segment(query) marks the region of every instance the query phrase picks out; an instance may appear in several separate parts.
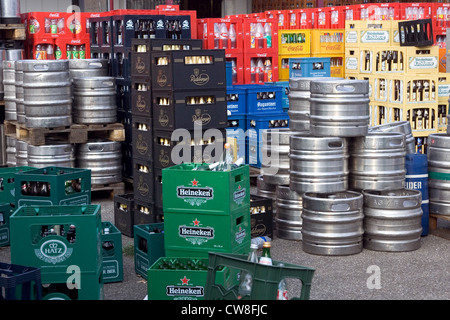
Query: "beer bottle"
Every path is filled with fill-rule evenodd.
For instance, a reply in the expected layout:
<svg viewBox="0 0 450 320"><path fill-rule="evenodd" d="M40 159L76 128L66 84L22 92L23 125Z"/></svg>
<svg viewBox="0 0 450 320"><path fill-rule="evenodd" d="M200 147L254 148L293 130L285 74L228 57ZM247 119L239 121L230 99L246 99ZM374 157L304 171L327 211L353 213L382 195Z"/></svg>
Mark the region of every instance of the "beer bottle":
<svg viewBox="0 0 450 320"><path fill-rule="evenodd" d="M67 233L67 239L69 243L74 243L76 239L76 229L75 225L71 224Z"/></svg>
<svg viewBox="0 0 450 320"><path fill-rule="evenodd" d="M263 246L263 250L262 255L259 260L259 263L262 264L268 265L272 265L272 260L270 251L271 245L271 243L269 242L264 242Z"/></svg>
<svg viewBox="0 0 450 320"><path fill-rule="evenodd" d="M253 281L253 277L252 274L244 270L240 272L240 281L238 289L238 299L240 299L244 296L248 296L251 294L251 290ZM258 263L257 250L258 248L256 244L251 244L250 251L247 261L255 263Z"/></svg>

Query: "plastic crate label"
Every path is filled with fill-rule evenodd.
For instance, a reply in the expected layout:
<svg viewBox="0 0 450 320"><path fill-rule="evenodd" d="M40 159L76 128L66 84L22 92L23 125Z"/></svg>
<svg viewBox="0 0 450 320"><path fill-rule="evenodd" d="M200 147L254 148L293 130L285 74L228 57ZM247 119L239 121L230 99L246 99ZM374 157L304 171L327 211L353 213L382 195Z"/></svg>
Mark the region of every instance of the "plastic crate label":
<svg viewBox="0 0 450 320"><path fill-rule="evenodd" d="M361 37L360 39L361 43L388 43L390 42L390 38L389 31L385 30L380 30L376 31L370 30L365 30L361 32Z"/></svg>
<svg viewBox="0 0 450 320"><path fill-rule="evenodd" d="M190 183L193 186L177 186L177 197L183 199L187 203L188 203L192 206L199 206L205 203L209 200L214 199L214 192L213 188L206 186L201 188L201 183L194 178Z"/></svg>
<svg viewBox="0 0 450 320"><path fill-rule="evenodd" d="M423 57L417 56L415 57L410 57L409 60L409 68L412 69L423 69L438 68L438 58L434 56L432 57Z"/></svg>
<svg viewBox="0 0 450 320"><path fill-rule="evenodd" d="M200 222L197 218L192 221L191 225L187 226L188 225L183 225L179 226L179 236L186 239L189 242L194 245L201 245L209 240L214 239L215 235L215 231L213 227L205 226L207 227L202 227Z"/></svg>
<svg viewBox="0 0 450 320"><path fill-rule="evenodd" d="M73 252L73 248L68 247L67 244L58 238L52 238L44 240L37 249L34 250L36 257L45 262L50 264L55 264L60 263L66 260L71 256Z"/></svg>

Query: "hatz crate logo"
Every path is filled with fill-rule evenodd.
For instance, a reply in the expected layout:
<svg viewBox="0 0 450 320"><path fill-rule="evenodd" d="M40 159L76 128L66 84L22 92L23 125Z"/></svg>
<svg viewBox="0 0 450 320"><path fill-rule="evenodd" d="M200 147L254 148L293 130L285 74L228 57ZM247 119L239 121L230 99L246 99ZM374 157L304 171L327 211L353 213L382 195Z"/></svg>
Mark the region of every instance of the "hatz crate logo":
<svg viewBox="0 0 450 320"><path fill-rule="evenodd" d="M199 220L197 218L189 225L183 225L179 226L179 236L183 238L187 241L194 245L202 245L210 240L214 239L215 235L214 228L210 227L203 227Z"/></svg>
<svg viewBox="0 0 450 320"><path fill-rule="evenodd" d="M53 239L43 242L39 248L35 249L35 255L41 260L47 263L56 264L64 261L70 257L73 252L73 248L68 248L66 244L62 241L57 239Z"/></svg>
<svg viewBox="0 0 450 320"><path fill-rule="evenodd" d="M192 206L199 206L214 198L214 192L213 188L209 187L201 187L199 180L198 182L195 178L190 182L191 186L185 187L187 186L177 186L177 197L184 200L184 201Z"/></svg>

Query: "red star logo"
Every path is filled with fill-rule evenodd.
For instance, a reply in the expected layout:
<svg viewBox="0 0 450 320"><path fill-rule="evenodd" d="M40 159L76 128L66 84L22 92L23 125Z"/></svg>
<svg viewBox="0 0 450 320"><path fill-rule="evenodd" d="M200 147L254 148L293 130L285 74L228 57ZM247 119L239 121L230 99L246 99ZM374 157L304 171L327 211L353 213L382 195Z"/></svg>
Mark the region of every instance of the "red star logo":
<svg viewBox="0 0 450 320"><path fill-rule="evenodd" d="M195 226L199 226L200 221L197 220L197 218L193 221L194 225Z"/></svg>
<svg viewBox="0 0 450 320"><path fill-rule="evenodd" d="M241 185L239 185L238 188L239 191L241 189Z"/></svg>
<svg viewBox="0 0 450 320"><path fill-rule="evenodd" d="M191 279L187 279L185 275L183 279L179 279L182 281L182 285L188 285L188 283L190 280Z"/></svg>
<svg viewBox="0 0 450 320"><path fill-rule="evenodd" d="M193 181L191 181L192 185L192 186L197 187L198 185L198 181L196 181L195 177Z"/></svg>

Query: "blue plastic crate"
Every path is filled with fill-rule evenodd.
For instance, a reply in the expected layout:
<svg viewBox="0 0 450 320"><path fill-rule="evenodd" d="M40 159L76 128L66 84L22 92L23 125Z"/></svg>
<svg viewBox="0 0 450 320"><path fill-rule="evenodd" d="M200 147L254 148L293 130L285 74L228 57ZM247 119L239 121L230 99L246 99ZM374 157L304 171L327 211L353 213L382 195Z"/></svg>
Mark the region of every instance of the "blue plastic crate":
<svg viewBox="0 0 450 320"><path fill-rule="evenodd" d="M229 126L226 130L227 134L227 138L232 138L236 139L237 151L237 159L243 157L245 162L248 163L248 158L246 152L246 142L245 144L246 136L247 124L245 115L237 115L235 116L228 116L228 120Z"/></svg>
<svg viewBox="0 0 450 320"><path fill-rule="evenodd" d="M246 108L246 91L244 85L233 85L231 86L227 86L227 110L229 116L245 115L247 111Z"/></svg>
<svg viewBox="0 0 450 320"><path fill-rule="evenodd" d="M280 81L276 82L264 83L267 85L273 85L282 87L284 90L282 94L282 107L284 112L288 112L289 108L289 100L288 96L290 91L289 86L289 81Z"/></svg>
<svg viewBox="0 0 450 320"><path fill-rule="evenodd" d="M254 167L261 168L262 154L262 148L263 138L262 134L263 130L268 129L272 129L287 127L289 126L289 117L287 113L281 112L282 113L272 114L262 116L248 115L247 118L247 135L246 146L248 157L248 164Z"/></svg>
<svg viewBox="0 0 450 320"><path fill-rule="evenodd" d="M283 94L283 90L280 86L272 85L259 85L246 85L247 114L258 115L274 114L283 112L282 98Z"/></svg>
<svg viewBox="0 0 450 320"><path fill-rule="evenodd" d="M0 263L0 300L42 300L41 270L38 268L12 264Z"/></svg>
<svg viewBox="0 0 450 320"><path fill-rule="evenodd" d="M307 58L289 58L289 78L302 77L330 77L331 58L322 58L311 57Z"/></svg>

